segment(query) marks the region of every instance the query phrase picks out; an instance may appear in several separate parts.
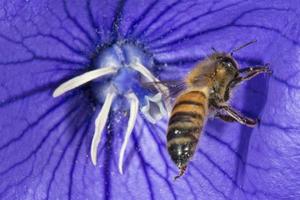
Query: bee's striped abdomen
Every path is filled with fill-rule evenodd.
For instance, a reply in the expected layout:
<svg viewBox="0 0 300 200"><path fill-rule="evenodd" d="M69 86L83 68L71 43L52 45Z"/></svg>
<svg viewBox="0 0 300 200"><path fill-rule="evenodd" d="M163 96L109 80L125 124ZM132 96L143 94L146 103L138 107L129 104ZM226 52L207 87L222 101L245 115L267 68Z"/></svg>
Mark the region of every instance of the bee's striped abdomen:
<svg viewBox="0 0 300 200"><path fill-rule="evenodd" d="M206 90L195 90L193 91L189 91L181 95L177 98L170 117L168 130L167 134L168 150L170 155L172 159L177 165L179 167L186 164L189 159L194 153L205 119L207 113L208 105L208 99L207 95Z"/></svg>

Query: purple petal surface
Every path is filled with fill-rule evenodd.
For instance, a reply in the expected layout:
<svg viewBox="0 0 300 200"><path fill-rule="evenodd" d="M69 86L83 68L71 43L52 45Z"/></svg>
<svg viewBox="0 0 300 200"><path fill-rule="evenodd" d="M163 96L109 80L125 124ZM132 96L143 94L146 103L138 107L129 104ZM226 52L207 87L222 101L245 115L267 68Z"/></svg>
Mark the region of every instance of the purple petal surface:
<svg viewBox="0 0 300 200"><path fill-rule="evenodd" d="M300 199L300 121L299 117L300 109L299 80L300 4L296 1L201 1L160 0L144 1L137 0L117 1L82 0L70 1L63 0L49 1L11 1L5 0L0 2L0 159L0 199L196 199ZM109 129L105 132L98 155L98 164L95 168L91 162L89 152L94 129L95 111L102 106L93 100L89 86L82 87L56 99L52 98L53 90L63 82L90 69L91 58L97 48L122 40L135 41L143 45L155 61L156 67L153 73L162 80L182 78L196 62L211 53L211 47L228 52L234 48L253 39L258 39L257 43L237 52L235 57L243 67L269 63L273 71L273 76L260 76L240 86L235 92L231 104L248 116L261 118L260 126L251 129L235 123L224 123L214 119L209 120L199 145L199 150L190 164L186 175L174 183L173 178L178 171L166 152L166 119L155 125L150 124L140 115L138 119L125 156L124 175L120 175L117 168L120 147L123 141L126 119L117 120L117 113L109 116Z"/></svg>

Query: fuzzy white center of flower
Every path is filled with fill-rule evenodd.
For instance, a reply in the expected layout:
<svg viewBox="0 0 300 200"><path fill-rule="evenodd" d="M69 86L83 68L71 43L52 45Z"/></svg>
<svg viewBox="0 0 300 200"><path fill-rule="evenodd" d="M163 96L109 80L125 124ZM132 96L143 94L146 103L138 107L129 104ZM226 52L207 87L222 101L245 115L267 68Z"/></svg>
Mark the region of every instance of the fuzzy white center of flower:
<svg viewBox="0 0 300 200"><path fill-rule="evenodd" d="M129 103L129 108L130 113L123 143L121 147L118 166L119 172L123 174L123 162L126 148L135 124L139 110L143 113L144 117L151 123L155 123L167 114L166 108L169 112L170 104L168 101L163 101L163 96L168 96L169 92L168 88L160 84L153 84L156 89L156 93L146 92L134 89L141 86L141 80L155 83L160 82L142 62L145 55L141 53L133 45L124 45L116 44L100 55L99 68L82 74L71 79L61 84L53 93L53 97L57 97L67 92L91 81L96 80L100 80L106 77L111 77L110 81L105 82L105 89L101 90L100 96L103 97L103 105L95 121L95 126L93 138L90 151L92 163L95 165L97 164L97 152L101 139L102 134L106 126L110 110L112 109L113 103L120 95L125 97ZM133 75L136 71L141 78L137 80L136 75Z"/></svg>

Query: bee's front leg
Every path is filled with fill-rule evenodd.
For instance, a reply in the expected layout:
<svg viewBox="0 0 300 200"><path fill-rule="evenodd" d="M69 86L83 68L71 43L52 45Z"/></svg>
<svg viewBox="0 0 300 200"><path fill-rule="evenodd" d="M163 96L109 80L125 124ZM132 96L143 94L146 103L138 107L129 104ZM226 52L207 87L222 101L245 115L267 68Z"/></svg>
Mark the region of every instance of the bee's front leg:
<svg viewBox="0 0 300 200"><path fill-rule="evenodd" d="M244 81L245 81L249 80L262 73L267 73L271 74L272 72L272 70L267 66L269 65L264 65L266 66L249 67L245 68L239 70L239 76L232 81L231 86L232 87L233 87L238 84Z"/></svg>

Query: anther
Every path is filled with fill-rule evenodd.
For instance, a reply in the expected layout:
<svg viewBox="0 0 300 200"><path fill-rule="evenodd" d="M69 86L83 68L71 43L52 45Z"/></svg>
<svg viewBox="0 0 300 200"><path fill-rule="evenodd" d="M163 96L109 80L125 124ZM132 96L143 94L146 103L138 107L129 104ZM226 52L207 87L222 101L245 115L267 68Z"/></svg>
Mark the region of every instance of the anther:
<svg viewBox="0 0 300 200"><path fill-rule="evenodd" d="M154 84L154 86L158 91L159 92L165 97L165 105L168 112L169 113L171 112L171 108L172 109L170 100L168 98L170 94L169 95L169 91L168 87L164 86L163 84L159 84L160 82L160 80L155 77L147 68L137 61L133 62L135 63L132 63L131 67L142 74L149 82L154 82L158 84Z"/></svg>
<svg viewBox="0 0 300 200"><path fill-rule="evenodd" d="M162 95L161 93L157 93L157 94L151 97L145 95L146 105L141 108L141 112L143 113L147 120L153 124L154 124L158 121L166 114L167 114L167 111L166 111L162 102Z"/></svg>

